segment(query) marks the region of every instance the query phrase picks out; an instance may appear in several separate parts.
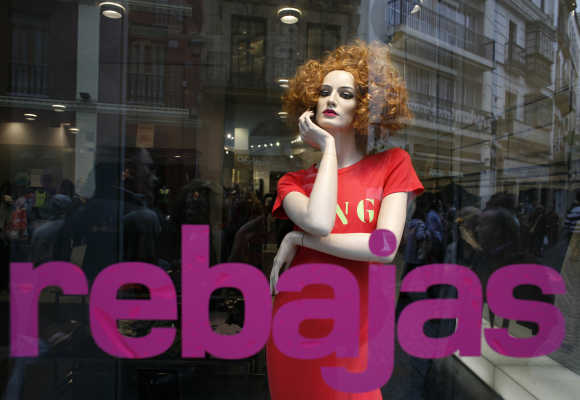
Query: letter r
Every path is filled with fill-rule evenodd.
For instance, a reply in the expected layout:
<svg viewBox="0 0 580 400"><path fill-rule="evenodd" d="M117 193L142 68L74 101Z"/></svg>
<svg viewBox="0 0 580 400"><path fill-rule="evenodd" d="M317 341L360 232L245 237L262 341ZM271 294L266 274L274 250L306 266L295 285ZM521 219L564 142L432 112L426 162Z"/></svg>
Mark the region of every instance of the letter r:
<svg viewBox="0 0 580 400"><path fill-rule="evenodd" d="M30 263L11 263L10 268L10 323L11 345L10 356L15 357L38 357L38 302L41 291L45 288L51 286L56 286L62 289L63 293L67 295L86 295L88 291L88 283L83 271L75 265L67 262L48 262L36 268Z"/></svg>

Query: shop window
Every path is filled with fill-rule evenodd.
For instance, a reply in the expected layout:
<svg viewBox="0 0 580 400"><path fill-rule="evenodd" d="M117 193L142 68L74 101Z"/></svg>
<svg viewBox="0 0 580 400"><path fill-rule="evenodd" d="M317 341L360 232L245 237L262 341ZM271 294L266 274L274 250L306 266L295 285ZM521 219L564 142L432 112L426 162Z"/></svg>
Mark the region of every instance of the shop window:
<svg viewBox="0 0 580 400"><path fill-rule="evenodd" d="M165 104L165 59L167 50L165 45L148 41L137 40L132 42L129 49L128 98L129 102L148 104Z"/></svg>
<svg viewBox="0 0 580 400"><path fill-rule="evenodd" d="M312 24L308 24L308 49L307 53L309 59L322 57L326 51L329 51L336 48L340 43L340 27L335 25Z"/></svg>
<svg viewBox="0 0 580 400"><path fill-rule="evenodd" d="M232 85L235 87L262 87L264 84L265 70L265 48L266 26L265 18L253 18L249 17L233 16L232 21L231 41L232 47L231 55L232 59L231 76Z"/></svg>
<svg viewBox="0 0 580 400"><path fill-rule="evenodd" d="M20 15L15 15L13 19L12 44L12 52L10 66L11 70L10 87L9 92L18 95L37 95L46 96L48 93L48 66L47 57L48 35L48 25L45 19L39 17Z"/></svg>

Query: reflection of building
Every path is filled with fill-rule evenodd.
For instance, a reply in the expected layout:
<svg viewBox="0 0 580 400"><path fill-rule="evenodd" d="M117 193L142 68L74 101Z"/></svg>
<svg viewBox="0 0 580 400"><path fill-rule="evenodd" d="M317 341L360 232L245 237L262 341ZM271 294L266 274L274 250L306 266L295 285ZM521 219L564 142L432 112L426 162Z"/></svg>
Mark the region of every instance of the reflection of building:
<svg viewBox="0 0 580 400"><path fill-rule="evenodd" d="M574 130L576 96L572 89L577 78L573 49L570 44L569 2L523 0L462 2L390 0L386 2L364 2L372 28L362 34L369 39L385 40L391 43L393 57L405 78L410 94L410 105L415 117L412 125L394 143L407 147L412 154L415 165L428 188L437 190L453 181L460 183L473 193L481 196L483 204L492 193L505 190L518 194L533 189L525 200L552 204L552 189L562 188L560 183L566 140ZM383 15L384 24L379 23L376 15Z"/></svg>
<svg viewBox="0 0 580 400"><path fill-rule="evenodd" d="M243 188L267 192L275 190L270 184L270 178L273 173L302 167L302 157L311 157L310 152L304 154L301 143L292 143L293 138L283 122L285 116L280 114L280 99L287 79L295 73L296 67L308 59L320 57L323 53L355 38L358 27L358 1L334 1L331 10L322 2L296 2L302 12L298 23L291 25L283 24L277 14L280 4L270 3L207 1L203 9L207 29L196 39L204 44L202 54L202 88L206 105L212 108L211 113L202 113L202 123L211 129L211 135L223 140L220 147L226 156L224 163L223 180L225 186L239 185ZM210 162L217 162L217 157Z"/></svg>
<svg viewBox="0 0 580 400"><path fill-rule="evenodd" d="M200 29L201 23L196 3L182 0L166 0L153 3L134 0L125 1L126 13L121 19L110 19L102 16L96 2L52 2L30 1L11 1L2 14L4 54L10 54L9 62L3 64L0 73L6 86L2 88L0 103L4 106L0 138L2 145L15 146L5 150L5 154L21 154L21 160L2 158L11 164L1 169L6 176L0 176L1 181L10 179L15 170L43 170L49 167L57 180L65 178L72 180L83 195L90 195L92 191L92 171L97 155L97 147L147 147L163 166L175 163L174 157L179 157L181 165L189 163L193 171L199 75L197 45L189 40L190 35ZM26 121L25 113L37 115ZM61 105L65 112L52 106Z"/></svg>

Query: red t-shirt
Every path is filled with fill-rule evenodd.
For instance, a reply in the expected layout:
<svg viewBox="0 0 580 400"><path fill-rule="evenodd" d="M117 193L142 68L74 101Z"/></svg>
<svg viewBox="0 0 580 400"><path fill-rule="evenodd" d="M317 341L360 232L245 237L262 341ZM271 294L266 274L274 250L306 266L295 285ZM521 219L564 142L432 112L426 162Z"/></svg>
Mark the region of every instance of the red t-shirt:
<svg viewBox="0 0 580 400"><path fill-rule="evenodd" d="M360 292L360 344L358 357L338 359L334 355L316 360L299 360L287 357L278 350L271 340L267 347L268 374L272 400L289 399L306 399L329 400L356 399L375 400L381 398L379 390L361 394L349 394L335 391L324 382L320 373L320 366L343 366L353 371L365 371L368 355L367 337L368 327L368 262L347 260L299 246L291 266L309 263L328 263L342 266L354 274L358 281ZM423 191L423 187L417 176L408 153L398 147L367 157L352 165L338 170L337 211L333 234L358 233L371 233L375 230L382 199L389 194L400 192L411 192L418 195ZM313 166L307 169L285 174L278 182L278 193L273 209L273 216L280 218L288 218L282 206L283 200L288 193L296 191L309 197L317 174L317 169ZM330 287L323 285L310 285L299 293L281 292L275 297L274 312L285 303L306 298L333 298L333 292ZM298 329L304 337L326 337L332 330L332 319L305 320Z"/></svg>
<svg viewBox="0 0 580 400"><path fill-rule="evenodd" d="M399 148L394 148L384 152L369 156L350 166L338 170L337 214L335 224L332 233L372 232L374 228L369 230L376 222L382 199L387 195L398 192L412 192L418 195L423 191L423 187L417 176L407 152ZM273 215L278 218L287 219L282 203L288 193L296 191L309 197L318 171L314 165L307 169L285 174L278 182L278 193L273 209Z"/></svg>

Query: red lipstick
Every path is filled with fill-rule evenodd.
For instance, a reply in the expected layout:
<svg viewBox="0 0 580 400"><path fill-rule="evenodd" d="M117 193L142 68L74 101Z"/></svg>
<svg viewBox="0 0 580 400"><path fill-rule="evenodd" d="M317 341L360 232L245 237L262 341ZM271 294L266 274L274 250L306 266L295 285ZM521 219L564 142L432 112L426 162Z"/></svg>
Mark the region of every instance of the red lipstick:
<svg viewBox="0 0 580 400"><path fill-rule="evenodd" d="M330 109L327 109L323 111L323 114L326 116L336 116L338 115L335 111Z"/></svg>

